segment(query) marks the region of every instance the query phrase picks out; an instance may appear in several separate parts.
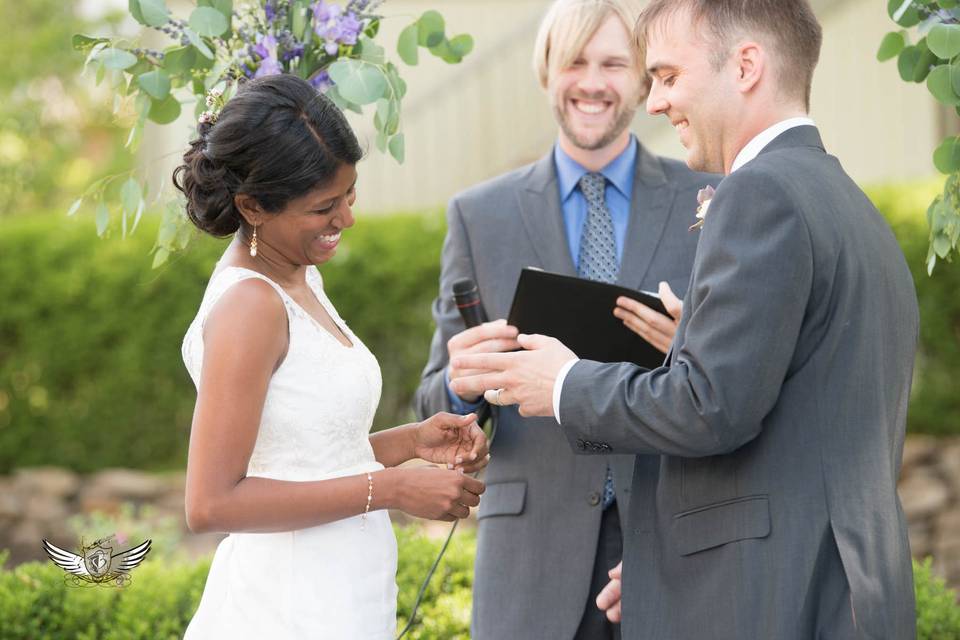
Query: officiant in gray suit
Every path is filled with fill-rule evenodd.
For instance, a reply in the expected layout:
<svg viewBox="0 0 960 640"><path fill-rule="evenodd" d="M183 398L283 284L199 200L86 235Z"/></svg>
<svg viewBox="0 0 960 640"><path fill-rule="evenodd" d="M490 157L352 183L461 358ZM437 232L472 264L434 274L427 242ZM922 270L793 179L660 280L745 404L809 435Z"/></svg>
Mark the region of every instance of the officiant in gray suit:
<svg viewBox="0 0 960 640"><path fill-rule="evenodd" d="M453 394L448 379L470 373L449 369L451 355L517 350L516 330L499 321L466 331L452 299L452 283L466 277L477 282L486 318L506 318L520 272L526 266L653 291L663 282L664 301L675 314L688 283L698 235L688 230L695 219L697 190L719 177L691 172L682 163L653 156L630 132L629 126L649 87L631 31L640 12L637 3L626 0L561 0L548 9L535 46L534 64L559 126L558 143L539 161L465 191L450 202L439 295L433 308L437 328L416 400L418 414L430 415L440 410L466 412L477 409L478 394ZM619 628L596 607L595 598L608 580L608 571L620 561L635 459L633 455L576 457L552 419L527 419L508 407L500 411L481 508L474 585L472 636L475 640L546 640L619 638ZM664 352L668 349L677 321L625 300L615 315ZM653 481L659 460L652 456L636 458L636 473Z"/></svg>
<svg viewBox="0 0 960 640"><path fill-rule="evenodd" d="M578 451L661 455L658 482L635 472L622 570L599 598L615 619L622 608L624 637L655 640L915 638L914 593L905 518L896 493L918 329L918 308L911 274L889 227L834 157L828 155L808 113L812 77L820 52L821 29L806 0L651 0L638 25L652 82L647 111L668 117L688 151L688 166L727 173L706 209L692 278L667 366L648 371L631 364L580 361L557 340L542 336L519 336L526 352L457 356L454 370L495 370L452 380L458 394L497 389L486 396L519 406L523 415L554 416L553 426Z"/></svg>

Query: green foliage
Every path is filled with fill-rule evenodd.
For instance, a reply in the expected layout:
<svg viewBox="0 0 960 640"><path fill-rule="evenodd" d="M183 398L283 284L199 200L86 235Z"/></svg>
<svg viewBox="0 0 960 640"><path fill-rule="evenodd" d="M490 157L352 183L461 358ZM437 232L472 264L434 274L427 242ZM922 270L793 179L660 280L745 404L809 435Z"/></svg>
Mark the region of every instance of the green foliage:
<svg viewBox="0 0 960 640"><path fill-rule="evenodd" d="M937 101L960 112L960 11L956 0L888 0L888 13L892 20L905 29L889 33L884 37L877 53L878 60L883 61L896 57L899 74L905 82L925 82L929 91ZM941 193L936 195L928 210L928 247L925 260L928 274L932 273L938 260L950 260L960 241L960 139L956 136L948 136L934 151L934 163L937 169L948 176ZM910 45L907 28L916 27L920 37L915 45Z"/></svg>
<svg viewBox="0 0 960 640"><path fill-rule="evenodd" d="M0 474L16 466L59 464L84 472L114 465L141 468L178 468L184 464L195 394L180 357L181 338L197 310L206 281L224 244L204 237L160 271L151 271L148 251L157 219L144 215L148 233L100 244L77 217L42 216L11 219L0 236L0 299L6 301L0 307ZM337 256L321 269L327 291L342 315L380 361L385 381L375 426L381 428L411 421L410 402L427 356L432 326L429 309L437 290L441 246L444 230L441 215L360 218L346 234ZM960 433L960 399L955 388L960 372L960 268L947 264L933 280L925 275L927 233L922 221L924 208L939 186L930 184L875 188L869 193L894 228L914 276L921 312L921 335L909 422L911 432L937 434ZM166 226L172 244L184 243L194 234Z"/></svg>
<svg viewBox="0 0 960 640"><path fill-rule="evenodd" d="M407 64L411 66L418 64L419 57L418 52L418 43L419 26L415 23L406 27L400 34L397 47L398 53L403 61Z"/></svg>
<svg viewBox="0 0 960 640"><path fill-rule="evenodd" d="M75 587L66 585L63 571L51 562L29 562L10 570L0 570L0 640L135 640L175 640L182 637L183 632L198 603L209 567L210 558L194 563L167 563L149 558L131 574L131 583L123 589L97 586Z"/></svg>
<svg viewBox="0 0 960 640"><path fill-rule="evenodd" d="M899 55L906 45L906 40L907 34L905 30L900 30L902 31L887 33L882 42L877 54L878 60L882 62L890 59Z"/></svg>
<svg viewBox="0 0 960 640"><path fill-rule="evenodd" d="M922 562L913 561L917 615L917 640L960 640L960 609L957 605L957 594L951 590L946 588L943 580L931 572L931 559L927 558Z"/></svg>
<svg viewBox="0 0 960 640"><path fill-rule="evenodd" d="M152 555L132 573L131 585L121 589L105 587L74 588L64 585L64 572L50 562L29 562L11 570L0 570L0 640L163 640L180 638L199 602L210 564L209 557L191 564L182 560L162 561ZM461 529L455 536L427 591L418 614L419 623L406 637L412 640L451 640L468 638L475 532ZM398 629L405 624L420 586L441 545L441 541L429 539L416 527L398 528Z"/></svg>
<svg viewBox="0 0 960 640"><path fill-rule="evenodd" d="M199 250L181 260L172 278L150 273L147 239L136 237L124 242L99 243L80 220L33 217L13 219L4 229L9 235L0 241L0 260L5 278L0 288L7 297L0 322L0 469L9 470L14 464L29 465L45 460L83 471L109 466L154 467L182 463L191 414L191 386L180 361L179 344L192 316L189 306L196 306L217 249L212 243L198 243Z"/></svg>
<svg viewBox="0 0 960 640"><path fill-rule="evenodd" d="M312 3L302 0L246 3L235 10L231 0L200 0L185 22L171 14L164 0L129 0L128 13L145 28L163 32L174 42L161 50L144 48L126 38L104 38L75 34L71 41L74 48L87 54L86 66L95 74L97 85L107 80L117 105L125 105L136 114L126 144L132 151L137 148L146 119L165 126L179 119L183 103L194 102L196 117L209 108L208 95L215 88L228 98L238 79L262 73L290 73L312 81L342 109L362 114L362 106L378 103L374 115L377 148L402 163L405 157L405 139L402 130L402 100L407 90L396 66L387 59L385 48L376 43L381 16L365 12L366 3L341 3L343 14L332 14L318 23ZM473 38L466 33L447 39L444 19L437 11L428 10L402 31L397 47L401 59L409 65L417 65L420 46L451 65L458 63L473 50ZM97 230L100 235L119 220L123 235L136 226L131 208L110 206L117 194L115 183L131 174L126 172L91 184L71 209L72 213L88 202L96 211ZM186 246L158 238L153 264L162 265L170 254ZM176 227L185 226L186 219L181 214L167 221Z"/></svg>
<svg viewBox="0 0 960 640"><path fill-rule="evenodd" d="M174 468L184 466L195 391L179 356L182 338L199 305L206 282L225 244L204 237L161 271L150 271L149 234L130 236L124 241L98 243L82 220L50 216L12 218L0 236L0 299L6 301L0 307L0 474L18 465L57 464L85 472L109 466L145 468ZM378 357L384 375L383 393L375 425L383 428L412 420L409 403L427 353L431 331L430 302L436 294L440 248L443 235L442 219L437 215L363 219L345 234L338 256L322 269L327 292L351 327ZM156 218L144 218L144 224L155 230Z"/></svg>
<svg viewBox="0 0 960 640"><path fill-rule="evenodd" d="M81 75L84 60L71 50L71 33L92 27L75 13L79 4L57 0L0 0L0 12L4 17L4 35L0 42L0 57L5 63L0 78L0 219L14 213L49 209L66 205L88 183L105 173L118 172L128 167L129 159L122 154L123 131L114 124L109 105L91 94L92 79Z"/></svg>
<svg viewBox="0 0 960 640"><path fill-rule="evenodd" d="M469 626L472 602L471 595L476 538L475 530L460 527L454 535L444 556L429 584L417 614L416 622L405 637L414 640L442 639L446 640L469 639ZM396 528L399 553L397 582L399 587L397 617L398 629L402 629L409 619L420 587L442 546L443 541L425 537L416 527Z"/></svg>
<svg viewBox="0 0 960 640"><path fill-rule="evenodd" d="M338 86L340 96L358 105L365 105L375 102L381 98L388 83L385 75L374 66L360 60L342 59L333 64L329 69L330 77Z"/></svg>
<svg viewBox="0 0 960 640"><path fill-rule="evenodd" d="M133 572L131 584L123 589L100 587L76 588L65 586L62 571L50 562L29 562L11 570L0 570L0 640L115 640L180 638L199 601L210 565L209 557L194 563L150 558ZM406 637L412 640L466 640L469 636L473 563L476 545L475 530L462 528L456 534L427 590L414 626ZM913 562L917 612L917 640L960 640L960 612L955 593L945 587L943 580L932 574L930 558L923 562ZM418 527L396 527L399 550L397 581L399 589L397 614L398 630L405 626L418 590L443 541L427 538ZM5 553L0 551L0 567Z"/></svg>
<svg viewBox="0 0 960 640"><path fill-rule="evenodd" d="M229 28L229 22L228 17L216 9L209 7L197 7L190 15L189 23L191 28L198 34L205 37L212 38L223 35Z"/></svg>
<svg viewBox="0 0 960 640"><path fill-rule="evenodd" d="M923 211L930 199L940 189L937 184L931 182L904 186L887 186L868 189L868 195L891 224L913 275L919 303L921 324L916 368L908 421L911 432L935 434L960 434L960 397L957 393L957 380L960 375L960 322L960 267L950 264L941 269L937 278L928 278L925 266L928 238L924 225Z"/></svg>

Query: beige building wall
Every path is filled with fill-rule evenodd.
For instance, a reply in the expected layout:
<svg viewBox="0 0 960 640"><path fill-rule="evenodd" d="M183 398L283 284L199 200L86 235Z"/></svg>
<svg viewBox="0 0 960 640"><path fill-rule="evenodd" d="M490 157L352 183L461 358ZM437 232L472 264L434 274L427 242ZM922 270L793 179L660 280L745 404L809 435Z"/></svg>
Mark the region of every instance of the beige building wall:
<svg viewBox="0 0 960 640"><path fill-rule="evenodd" d="M455 192L538 158L549 149L557 129L531 66L532 47L539 22L549 4L548 0L389 0L380 8L385 16L379 40L400 68L409 88L403 109L407 161L401 166L375 149L371 114L349 117L369 153L360 166L358 210L365 214L442 208ZM941 137L940 114L925 86L901 82L894 61L878 64L874 54L884 34L895 26L887 17L884 5L874 0L814 0L813 4L824 27L824 47L814 83L811 114L819 126L828 151L838 156L850 174L862 184L933 175L931 155ZM395 53L397 35L410 21L428 9L439 9L446 19L448 36L466 32L474 36L476 49L459 65L448 65L422 50L418 67L406 67ZM159 182L165 181L193 123L186 116L181 126L157 128L145 137L142 155ZM667 120L639 113L632 127L655 153L682 159L684 152Z"/></svg>
<svg viewBox="0 0 960 640"><path fill-rule="evenodd" d="M885 3L874 0L850 0L846 2L823 3L830 7L819 12L824 28L824 46L813 89L811 112L821 129L827 149L838 156L852 177L863 184L917 177L925 177L936 173L932 160L932 153L942 136L939 130L937 104L923 84L904 83L900 78L895 60L879 63L874 56L885 33L898 28L887 16Z"/></svg>
<svg viewBox="0 0 960 640"><path fill-rule="evenodd" d="M811 116L818 125L828 152L838 157L849 174L862 185L934 175L932 152L941 139L937 105L924 86L900 80L895 61L877 62L875 54L883 35L897 26L888 18L884 6L874 0L814 0L813 5L824 29L823 47L812 90ZM641 115L634 124L642 138L655 152L672 157L683 158L683 151L673 130L662 122L653 123Z"/></svg>
<svg viewBox="0 0 960 640"><path fill-rule="evenodd" d="M403 165L378 152L373 144L375 133L369 117L349 116L370 152L359 168L358 209L365 212L413 211L444 205L451 195L460 189L532 160L549 145L555 133L552 117L531 68L534 35L548 3L540 0L390 0L381 6L384 15L406 15L401 19L387 17L381 24L381 41L392 54L400 31L412 17L432 8L440 10L446 19L448 36L463 32L473 35L475 50L458 65L449 65L421 49L419 66L399 65L409 88L402 108L407 157Z"/></svg>
<svg viewBox="0 0 960 640"><path fill-rule="evenodd" d="M402 167L373 151L362 167L361 210L373 212L424 209L443 205L456 191L535 159L547 150L557 132L544 95L537 85L529 62L538 21L549 3L545 1L446 0L441 7L454 30L467 23L476 40L476 49L463 65L446 68L439 62L406 72L412 84L406 114L408 160ZM820 128L828 151L839 157L849 173L863 184L933 175L931 155L941 137L937 106L924 85L906 84L898 76L895 61L879 64L874 55L884 34L894 28L883 7L874 0L814 0L814 6L824 28L824 46L814 83L811 114ZM666 119L639 113L632 127L654 152L678 159L685 155ZM433 0L390 0L383 8L396 10L402 5L421 10L438 4Z"/></svg>

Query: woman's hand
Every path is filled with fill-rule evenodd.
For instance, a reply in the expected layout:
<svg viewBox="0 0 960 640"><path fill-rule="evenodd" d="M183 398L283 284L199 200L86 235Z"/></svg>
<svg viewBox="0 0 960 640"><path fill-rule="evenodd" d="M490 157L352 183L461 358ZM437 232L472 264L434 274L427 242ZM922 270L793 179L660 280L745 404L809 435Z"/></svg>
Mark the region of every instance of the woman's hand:
<svg viewBox="0 0 960 640"><path fill-rule="evenodd" d="M429 462L446 465L447 469L461 470L465 473L473 473L485 467L489 460L487 438L477 423L475 413L463 416L440 412L418 424L414 433L414 456Z"/></svg>
<svg viewBox="0 0 960 640"><path fill-rule="evenodd" d="M622 560L618 565L609 571L610 582L601 590L596 599L596 603L599 609L603 610L610 621L614 623L619 623L622 619Z"/></svg>
<svg viewBox="0 0 960 640"><path fill-rule="evenodd" d="M682 302L672 291L666 282L661 282L659 286L659 293L664 306L670 315L665 316L630 298L620 296L617 300L617 306L613 313L618 318L622 320L625 325L659 350L664 353L668 352L681 318L682 312Z"/></svg>
<svg viewBox="0 0 960 640"><path fill-rule="evenodd" d="M395 479L393 506L404 512L416 517L436 520L449 521L468 517L471 507L477 506L485 489L484 483L460 471L447 470L429 466L411 468L389 469L382 473L393 473Z"/></svg>

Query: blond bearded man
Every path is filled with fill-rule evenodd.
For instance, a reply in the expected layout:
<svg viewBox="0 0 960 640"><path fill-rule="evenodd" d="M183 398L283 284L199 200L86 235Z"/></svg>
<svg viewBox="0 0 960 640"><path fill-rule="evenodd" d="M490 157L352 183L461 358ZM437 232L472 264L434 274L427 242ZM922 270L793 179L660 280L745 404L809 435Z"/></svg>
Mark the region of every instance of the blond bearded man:
<svg viewBox="0 0 960 640"><path fill-rule="evenodd" d="M501 401L519 404L522 415L553 416L572 445L586 441L618 453L661 454L655 503L640 505L634 492L623 562L599 600L612 619L623 617L623 637L659 640L710 639L913 638L915 619L911 563L904 516L896 494L918 328L918 309L910 272L888 226L834 157L828 155L808 112L812 77L820 52L821 29L806 0L652 0L637 27L646 44L646 65L653 79L647 110L670 118L687 150L690 168L727 173L707 209L681 322L666 366L648 372L632 365L579 361L558 341L541 336L519 336L527 352L460 356L452 364L459 369L494 371L453 380L458 394L498 388ZM633 488L646 487L647 479L635 475Z"/></svg>
<svg viewBox="0 0 960 640"><path fill-rule="evenodd" d="M694 220L697 190L717 178L689 171L682 163L653 156L628 129L649 88L631 31L639 14L637 3L621 0L561 0L551 6L539 30L533 63L558 125L557 143L541 160L458 194L450 203L439 296L433 308L437 329L417 397L417 412L428 415L442 409L464 412L477 409L478 392L453 393L448 382L472 372L448 366L451 358L470 353L495 353L517 349L516 331L502 320L507 314L521 269L528 266L617 283L636 289L661 290L668 307L679 316L679 299L688 284L697 237L687 229ZM619 628L596 607L595 598L608 580L607 572L620 561L633 475L650 479L640 492L651 497L658 460L650 457L616 456L576 457L552 419L526 419L509 407L500 411L484 499L479 514L479 536L475 570L472 631L474 640L546 640L619 638ZM676 320L624 300L624 306L609 311L666 353L675 330ZM466 331L451 299L452 284L465 276L477 281L486 316L497 321ZM598 260L598 248L606 247L606 260Z"/></svg>

